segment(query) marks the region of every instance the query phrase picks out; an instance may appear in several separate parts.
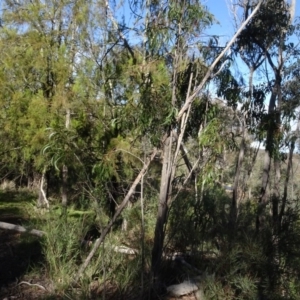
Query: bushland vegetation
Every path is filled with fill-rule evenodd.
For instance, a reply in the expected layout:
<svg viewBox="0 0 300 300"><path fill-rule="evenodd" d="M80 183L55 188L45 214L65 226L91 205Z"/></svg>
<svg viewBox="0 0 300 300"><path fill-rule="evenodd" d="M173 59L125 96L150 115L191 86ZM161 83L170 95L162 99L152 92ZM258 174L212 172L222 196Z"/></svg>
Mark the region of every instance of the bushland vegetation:
<svg viewBox="0 0 300 300"><path fill-rule="evenodd" d="M299 160L299 23L295 13L295 1L273 0L232 1L232 17L237 33L224 45L219 42L219 37L206 35L207 30L217 21L201 1L192 0L144 1L135 0L122 2L89 0L61 1L3 0L1 9L0 48L0 136L1 146L0 177L1 182L0 217L1 234L6 240L6 230L12 223L16 232L24 231L20 246L34 247L41 254L27 260L16 276L20 282L15 287L26 285L27 289L40 289L37 297L49 299L170 299L177 296L169 287L187 282L192 289L185 293L192 299L299 299L300 290L299 279L300 261ZM10 256L27 256L10 240L21 238L15 234L6 242L14 248ZM5 294L14 278L1 276ZM39 230L38 237L31 237L32 229Z"/></svg>

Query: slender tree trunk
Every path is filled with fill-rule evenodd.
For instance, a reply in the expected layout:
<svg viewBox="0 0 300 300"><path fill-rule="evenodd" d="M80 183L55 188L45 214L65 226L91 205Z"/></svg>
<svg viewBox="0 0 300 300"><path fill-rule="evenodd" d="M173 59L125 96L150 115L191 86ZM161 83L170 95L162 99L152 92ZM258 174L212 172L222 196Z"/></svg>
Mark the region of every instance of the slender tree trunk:
<svg viewBox="0 0 300 300"><path fill-rule="evenodd" d="M39 186L39 194L37 203L37 207L41 208L46 207L48 210L49 208L49 203L47 198L47 194L45 190L45 186L47 190L47 186L48 184L47 181L46 170L44 169L42 174Z"/></svg>
<svg viewBox="0 0 300 300"><path fill-rule="evenodd" d="M64 164L62 168L62 214L66 214L68 202L67 190L69 189L67 188L68 182L68 168L66 164ZM66 111L66 117L65 128L68 130L70 128L70 124L71 112L69 108Z"/></svg>
<svg viewBox="0 0 300 300"><path fill-rule="evenodd" d="M242 139L240 144L239 153L236 165L235 175L234 179L232 199L231 212L231 216L230 221L232 224L233 227L235 223L237 218L238 207L239 195L238 193L239 189L239 183L241 171L244 162L244 158L246 145L246 141L248 134L247 128L246 125L246 115L248 112L245 115L244 114L240 123L242 127ZM251 66L246 59L242 56L242 58L244 61L248 66L250 70L249 79L249 96L247 100L249 107L251 107L251 103L253 96L253 76L254 72L259 64L260 64L260 58L258 58L258 61Z"/></svg>
<svg viewBox="0 0 300 300"><path fill-rule="evenodd" d="M293 136L291 143L291 145L289 151L288 163L287 168L285 181L284 185L284 189L282 201L279 215L278 219L278 223L281 225L282 224L282 220L285 210L287 199L288 191L288 187L293 166L293 157L295 146L295 139ZM298 121L297 130L298 133L300 125L299 123L300 121Z"/></svg>
<svg viewBox="0 0 300 300"><path fill-rule="evenodd" d="M264 213L265 207L267 203L267 192L269 181L269 177L271 164L271 160L270 153L266 150L264 160L264 164L262 178L262 182L258 206L258 212L256 220L256 229L258 230L262 227L264 226L264 220L265 222Z"/></svg>
<svg viewBox="0 0 300 300"><path fill-rule="evenodd" d="M267 187L268 189L270 175L271 165L271 159L276 151L274 148L275 144L277 123L277 118L278 112L276 112L276 101L280 87L281 81L281 77L276 75L276 80L272 90L272 92L269 103L268 120L269 121L266 142L266 149L265 153L263 173L262 178L262 182L259 200L259 205L257 218L256 223L257 230L264 226L264 211L267 204L268 198ZM274 72L278 72L275 68ZM277 203L273 202L274 206Z"/></svg>
<svg viewBox="0 0 300 300"><path fill-rule="evenodd" d="M234 183L233 188L232 201L230 217L230 221L233 228L235 223L236 222L238 209L238 201L239 197L238 193L239 189L239 180L243 162L244 161L245 145L245 136L244 138L245 130L245 126L243 126L243 132L244 132L240 146L238 159L237 159L235 175Z"/></svg>
<svg viewBox="0 0 300 300"><path fill-rule="evenodd" d="M161 259L163 250L164 236L164 228L167 218L168 206L168 202L169 196L171 192L172 174L172 159L171 155L172 149L172 137L170 136L164 141L163 152L163 164L162 169L160 190L157 216L155 230L154 243L152 251L152 271L154 282L158 280L159 270L161 263Z"/></svg>
<svg viewBox="0 0 300 300"><path fill-rule="evenodd" d="M68 168L65 164L62 168L62 208L64 212L66 211L68 202L67 197L67 188L68 172Z"/></svg>

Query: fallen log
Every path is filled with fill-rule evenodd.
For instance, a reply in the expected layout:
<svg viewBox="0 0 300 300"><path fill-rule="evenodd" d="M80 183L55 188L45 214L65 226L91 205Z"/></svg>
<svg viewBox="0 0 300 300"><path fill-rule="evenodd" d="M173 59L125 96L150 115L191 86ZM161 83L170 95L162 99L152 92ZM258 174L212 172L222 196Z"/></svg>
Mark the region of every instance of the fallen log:
<svg viewBox="0 0 300 300"><path fill-rule="evenodd" d="M46 232L34 229L27 229L24 227L20 225L13 224L4 222L0 222L0 229L11 230L18 232L31 234L39 237L43 237L46 233ZM134 255L138 253L138 250L134 249L124 246L114 246L113 249L115 252L127 254ZM88 241L82 240L81 242L82 244L86 244L89 246Z"/></svg>
<svg viewBox="0 0 300 300"><path fill-rule="evenodd" d="M4 222L0 222L0 229L11 230L23 233L27 233L40 237L44 236L46 233L43 231L38 230L34 229L27 229L24 227L20 225L13 224Z"/></svg>

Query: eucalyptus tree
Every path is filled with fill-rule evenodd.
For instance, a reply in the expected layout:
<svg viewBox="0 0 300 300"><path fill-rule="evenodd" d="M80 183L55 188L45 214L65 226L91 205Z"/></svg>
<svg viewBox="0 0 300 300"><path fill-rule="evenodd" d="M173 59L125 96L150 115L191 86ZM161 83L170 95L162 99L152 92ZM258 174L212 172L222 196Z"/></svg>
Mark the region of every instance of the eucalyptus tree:
<svg viewBox="0 0 300 300"><path fill-rule="evenodd" d="M241 137L235 170L233 189L231 210L232 222L235 222L238 210L238 204L242 197L241 192L245 193L246 186L245 185L240 188L241 174L245 164L245 155L250 142L249 131L256 139L260 140L259 133L256 132L257 125L257 121L264 111L264 107L263 103L265 99L264 91L261 88L259 84L255 84L254 79L255 72L259 69L266 59L264 52L258 45L250 42L246 33L247 28L252 25L248 24L237 39L233 48L235 53L240 56L240 57L247 67L249 71L247 86L242 88L240 98L242 115L239 120L241 129ZM232 14L234 18L235 26L237 29L239 27L241 22L248 16L250 8L249 2L232 1ZM255 150L253 154L251 166L248 168L246 178L244 182L248 180L251 176L252 169L255 162L258 151ZM239 16L239 8L242 7L242 17Z"/></svg>
<svg viewBox="0 0 300 300"><path fill-rule="evenodd" d="M290 5L285 1L266 1L263 5L260 11L249 25L245 28L240 37L239 42L239 47L242 58L246 48L250 55L259 55L264 57L267 63L266 76L266 81L267 87L265 93L270 93L270 98L267 113L262 118L260 128L266 131L265 142L266 150L262 183L259 202L262 210L266 206L268 199L267 188L270 182L271 160L274 159L275 177L274 184L271 188L271 193L273 212L273 219L276 224L278 220L278 208L280 196L280 147L282 143L283 132L282 131L282 88L284 81L284 71L287 67L287 65L296 53L296 49L294 44L290 43L290 38L294 31L292 24L292 18L294 5ZM253 1L249 1L243 5L245 18L257 2ZM261 216L258 220L258 224L263 221ZM274 22L275 17L279 22Z"/></svg>
<svg viewBox="0 0 300 300"><path fill-rule="evenodd" d="M143 118L147 123L147 129L155 133L153 141L159 142L161 148L162 164L157 218L152 256L152 271L154 278L158 277L164 242L165 228L169 209L174 198L172 194L173 182L178 166L180 152L183 148L183 141L189 134L186 130L192 108L192 102L203 97L202 91L208 79L215 76L222 64L220 60L233 42L228 44L219 54L217 59L212 58L212 64L208 68L201 45L201 34L204 28L211 24L212 18L199 1L188 1L183 3L178 1L170 1L162 3L147 1L144 6L137 0L134 4L136 9L143 8L144 14L135 13L136 16L144 16L144 22L142 27L145 33L142 42L144 48L143 52L142 86L139 90L141 97L139 101ZM199 161L194 165L187 163L188 173L184 180L184 185L193 176L195 167ZM163 84L155 81L159 74L164 74L158 79L163 80ZM153 114L157 107L159 111L154 117ZM256 11L254 11L247 21L248 22Z"/></svg>
<svg viewBox="0 0 300 300"><path fill-rule="evenodd" d="M299 113L299 84L296 78L299 71L299 63L298 58L291 66L287 68L286 73L286 80L283 86L282 108L284 135L283 140L284 146L288 149L287 166L284 182L282 197L282 201L280 209L278 218L278 222L281 226L282 230L282 224L284 215L286 212L288 201L290 199L292 204L295 198L293 191L294 182L293 179L293 169L294 153L297 147L297 142L299 139L300 122Z"/></svg>
<svg viewBox="0 0 300 300"><path fill-rule="evenodd" d="M155 280L159 274L160 264L164 242L165 228L169 207L172 201L172 189L177 167L178 167L179 155L185 130L188 115L185 111L181 121L176 120L177 115L185 100L200 82L206 72L207 68L201 57L201 53L198 49L199 38L204 28L210 25L212 21L212 17L198 1L169 1L165 3L153 3L149 1L145 11L150 11L150 15L157 15L155 19L149 21L147 25L146 38L146 52L150 53L152 57L165 55L167 59L165 66L167 73L168 82L165 83L168 87L166 95L160 94L159 99L167 113L163 116L165 120L160 129L161 134L160 141L161 145L162 167L160 182L160 187L158 205L158 209L152 253L152 272ZM194 55L199 62L199 64L192 60ZM183 74L185 76L183 81L182 78Z"/></svg>
<svg viewBox="0 0 300 300"><path fill-rule="evenodd" d="M265 143L265 153L263 170L259 196L256 223L257 233L260 229L263 234L269 230L272 236L270 256L270 271L268 275L268 279L273 291L280 286L280 268L284 268L280 246L282 222L286 207L287 197L287 188L293 153L293 144L292 142L285 183L281 175L281 163L284 156L282 152L290 120L287 116L293 114L292 110L287 113L287 95L284 88L288 81L288 70L291 63L297 58L298 52L297 45L291 42L291 36L297 33L297 27L293 23L293 18L295 6L295 1L276 1L270 0L263 3L260 11L244 29L237 41L237 49L242 59L250 69L249 94L248 106L250 126L251 131L251 124L257 124L256 136ZM238 2L242 9L244 19L251 12L257 1ZM262 75L260 79L260 86L264 88L259 91L252 83L252 76L258 69ZM264 100L269 96L268 108L264 109ZM269 217L266 208L270 203L270 212ZM254 105L261 108L258 115ZM295 110L295 106L289 105L289 109ZM272 220L270 225L268 219Z"/></svg>
<svg viewBox="0 0 300 300"><path fill-rule="evenodd" d="M126 195L76 276L75 281L79 278L116 219L120 215L159 149L161 162L160 188L158 194L158 207L152 253L151 268L155 281L159 275L165 239L165 233L170 207L178 195L174 188L174 180L178 173L181 155L187 170L183 180L184 184L197 177L196 167L201 159L200 154L194 162L189 159L184 143L190 136L195 137L199 134L199 143L201 148L212 148L218 143L214 156L222 151L222 124L220 120L208 117L207 100L204 90L208 81L220 74L225 79L227 62L225 55L242 29L258 10L262 0L251 12L227 46L211 52L210 44L204 45L202 33L214 20L199 0L139 1L128 2L134 19L126 24L127 17L121 18L116 10L112 10L108 1L52 1L48 2L23 0L16 2L6 0L2 31L16 43L15 37L22 40L21 47L28 49L29 64L21 59L13 60L9 52L7 61L16 63L15 72L24 72L25 76L17 75L20 86L14 84L14 89L20 88L21 95L29 94L22 117L32 119L27 112L34 95L44 108L46 117L39 119L43 127L41 146L37 146L32 156L38 155L38 149L44 149L45 156L39 156L40 164L36 168L41 172L49 162L43 159L50 159L63 176L63 200L66 205L66 180L71 173L88 172L104 183L115 176L117 181L127 158L128 166L132 161L119 153L126 147L127 152L136 147L142 136L149 136L154 149L146 161L135 163L141 169ZM34 75L32 85L28 86L26 80ZM6 89L12 99L16 92ZM18 136L26 148L28 143ZM226 83L235 85L234 79ZM33 35L33 40L29 41L27 37ZM71 165L75 172L69 172ZM9 86L8 80L4 85Z"/></svg>

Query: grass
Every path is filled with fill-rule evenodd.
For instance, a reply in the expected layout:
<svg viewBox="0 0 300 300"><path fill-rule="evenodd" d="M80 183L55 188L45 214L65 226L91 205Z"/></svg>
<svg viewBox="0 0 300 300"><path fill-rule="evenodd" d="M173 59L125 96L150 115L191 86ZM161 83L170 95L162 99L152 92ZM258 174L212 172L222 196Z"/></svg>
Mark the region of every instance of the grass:
<svg viewBox="0 0 300 300"><path fill-rule="evenodd" d="M11 295L9 294L17 289L29 288L27 287L16 286L16 281L27 281L27 277L32 278L33 274L37 272L40 273L35 277L41 278L42 267L41 267L44 262L40 241L37 237L8 230L0 230L0 264L1 268L0 277L0 299ZM35 195L26 191L6 191L0 190L0 221L23 225L30 227L31 222L30 213L35 199ZM32 298L31 295L26 295L28 299Z"/></svg>
<svg viewBox="0 0 300 300"><path fill-rule="evenodd" d="M35 195L26 191L0 191L0 212L1 220L12 219L20 219L25 220L29 218L28 212L32 206L35 199Z"/></svg>
<svg viewBox="0 0 300 300"><path fill-rule="evenodd" d="M24 226L28 228L33 228L47 232L46 238L37 238L29 235L7 230L0 230L0 263L1 267L0 286L4 285L15 285L16 278L20 281L35 278L53 283L54 298L60 297L68 299L64 295L72 277L75 273L81 260L81 250L80 239L87 225L93 218L94 214L92 210L81 211L72 207L68 208L67 220L61 217L62 211L59 205L52 205L50 211L46 213L42 213L35 208L37 195L24 190L0 190L0 221L7 222ZM0 291L0 298L8 296L6 291ZM24 285L23 288L27 290L34 289ZM27 298L32 298L29 294Z"/></svg>

